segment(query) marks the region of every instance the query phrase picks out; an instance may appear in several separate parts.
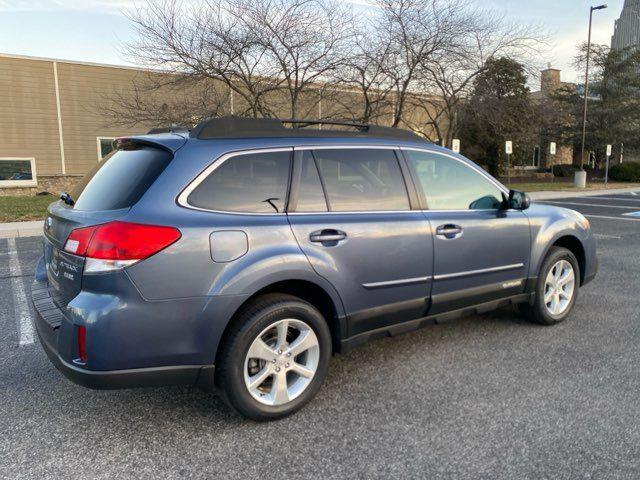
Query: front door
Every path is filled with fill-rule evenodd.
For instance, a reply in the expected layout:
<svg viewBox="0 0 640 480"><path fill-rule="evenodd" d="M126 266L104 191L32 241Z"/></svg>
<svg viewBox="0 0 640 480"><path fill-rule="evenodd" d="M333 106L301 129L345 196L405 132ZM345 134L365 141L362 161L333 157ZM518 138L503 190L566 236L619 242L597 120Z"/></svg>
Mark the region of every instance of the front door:
<svg viewBox="0 0 640 480"><path fill-rule="evenodd" d="M405 154L424 196L428 209L424 211L434 230L434 273L431 314L437 314L523 293L529 266L530 244L530 230L528 218L522 211L501 209L502 191L491 178L460 158L435 152L416 150L404 150Z"/></svg>
<svg viewBox="0 0 640 480"><path fill-rule="evenodd" d="M406 188L397 157L393 149L315 148L297 151L292 196L290 206L289 220L297 241L317 273L332 283L341 297L348 316L348 336L426 315L433 267L433 244L429 222L419 210L411 210Z"/></svg>

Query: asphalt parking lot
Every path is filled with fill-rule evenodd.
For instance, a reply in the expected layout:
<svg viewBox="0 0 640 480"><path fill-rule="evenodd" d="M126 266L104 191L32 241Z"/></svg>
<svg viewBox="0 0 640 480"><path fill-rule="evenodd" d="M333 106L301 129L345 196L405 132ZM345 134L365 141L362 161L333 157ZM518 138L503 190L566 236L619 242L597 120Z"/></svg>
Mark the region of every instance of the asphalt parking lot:
<svg viewBox="0 0 640 480"><path fill-rule="evenodd" d="M600 271L595 281L581 289L574 313L565 323L550 328L525 323L510 309L430 327L412 334L376 341L332 360L329 376L318 397L299 414L277 422L259 424L237 417L216 395L189 388L167 388L93 392L70 383L55 370L30 332L30 307L25 299L40 250L39 237L0 240L0 478L309 478L640 478L640 218L629 214L640 210L640 193L573 198L544 202L579 210L589 218L599 241Z"/></svg>

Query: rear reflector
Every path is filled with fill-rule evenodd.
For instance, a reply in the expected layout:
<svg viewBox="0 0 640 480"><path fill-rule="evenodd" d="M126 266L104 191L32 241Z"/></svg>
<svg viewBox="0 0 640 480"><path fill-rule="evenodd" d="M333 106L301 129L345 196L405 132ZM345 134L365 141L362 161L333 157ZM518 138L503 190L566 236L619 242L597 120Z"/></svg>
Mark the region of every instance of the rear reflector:
<svg viewBox="0 0 640 480"><path fill-rule="evenodd" d="M86 327L82 326L78 326L77 329L78 353L79 358L82 363L86 363L87 358L86 349Z"/></svg>
<svg viewBox="0 0 640 480"><path fill-rule="evenodd" d="M67 240L64 247L64 250L70 253L80 256L85 256L87 248L93 234L97 228L95 225L91 227L81 228L72 231Z"/></svg>
<svg viewBox="0 0 640 480"><path fill-rule="evenodd" d="M161 226L115 221L104 224L77 229L71 232L65 244L64 250L75 255L86 257L85 273L110 271L120 269L147 258L157 253L177 241L181 236L180 230L172 227Z"/></svg>

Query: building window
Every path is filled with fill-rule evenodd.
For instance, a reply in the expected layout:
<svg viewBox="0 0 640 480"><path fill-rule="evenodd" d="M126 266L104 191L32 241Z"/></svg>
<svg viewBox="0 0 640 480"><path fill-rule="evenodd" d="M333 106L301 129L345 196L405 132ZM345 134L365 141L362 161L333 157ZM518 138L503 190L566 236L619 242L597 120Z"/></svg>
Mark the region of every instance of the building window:
<svg viewBox="0 0 640 480"><path fill-rule="evenodd" d="M97 137L97 147L98 161L101 161L114 150L113 143L116 138L114 137Z"/></svg>
<svg viewBox="0 0 640 480"><path fill-rule="evenodd" d="M0 187L33 187L37 186L37 182L35 164L35 158L18 158L0 157Z"/></svg>

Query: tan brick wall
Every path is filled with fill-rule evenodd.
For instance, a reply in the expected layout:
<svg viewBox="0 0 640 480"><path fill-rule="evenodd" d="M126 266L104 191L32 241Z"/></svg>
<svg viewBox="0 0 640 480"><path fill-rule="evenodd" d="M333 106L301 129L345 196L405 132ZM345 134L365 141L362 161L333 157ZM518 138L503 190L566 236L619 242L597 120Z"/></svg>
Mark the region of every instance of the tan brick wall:
<svg viewBox="0 0 640 480"><path fill-rule="evenodd" d="M38 183L37 187L22 187L14 188L10 187L0 188L0 196L21 196L34 195L41 192L46 192L57 195L64 191L68 192L72 190L75 185L82 177L82 175L42 175L37 178Z"/></svg>

